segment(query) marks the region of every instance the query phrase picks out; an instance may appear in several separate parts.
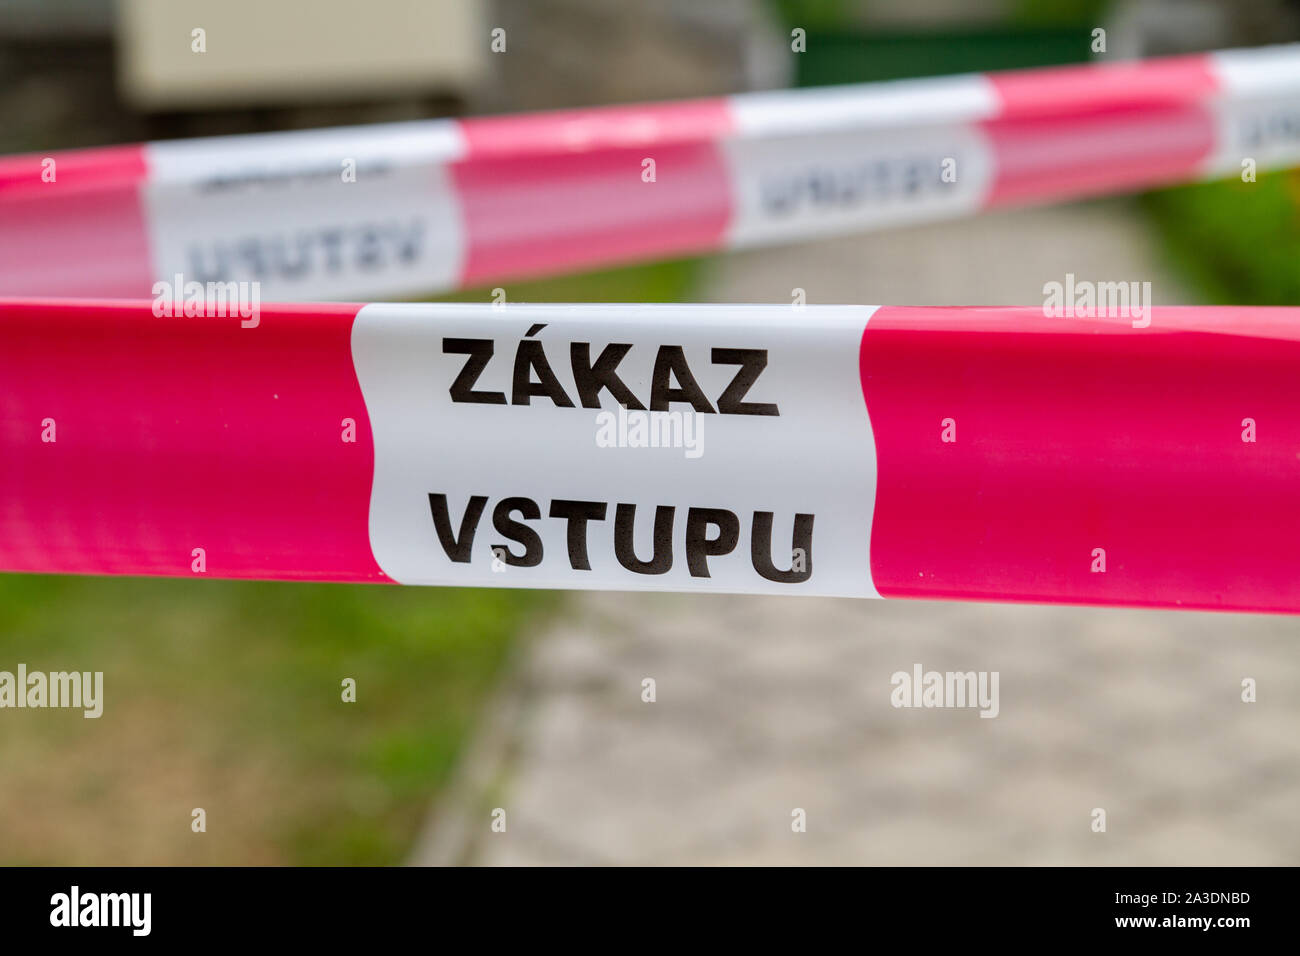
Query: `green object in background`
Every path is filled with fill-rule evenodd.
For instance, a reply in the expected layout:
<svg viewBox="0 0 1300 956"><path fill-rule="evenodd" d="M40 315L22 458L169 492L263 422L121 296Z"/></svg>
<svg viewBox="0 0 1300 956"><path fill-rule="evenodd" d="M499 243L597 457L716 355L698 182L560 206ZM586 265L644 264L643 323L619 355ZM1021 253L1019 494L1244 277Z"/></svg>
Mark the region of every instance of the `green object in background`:
<svg viewBox="0 0 1300 956"><path fill-rule="evenodd" d="M649 303L689 301L699 272L700 260L684 259L626 267L613 268L591 273L517 282L502 282L494 286L504 290L507 302L645 302ZM492 289L472 289L437 297L434 301L461 302L489 302L493 300Z"/></svg>
<svg viewBox="0 0 1300 956"><path fill-rule="evenodd" d="M904 31L871 23L871 0L770 0L776 16L787 34L797 26L806 32L806 51L792 56L798 87L881 81L904 78L1035 67L1084 62L1092 58L1092 30L1103 25L1112 0L1015 0L1001 22L963 25L959 22L946 21L936 29Z"/></svg>
<svg viewBox="0 0 1300 956"><path fill-rule="evenodd" d="M942 33L820 32L809 30L806 53L795 56L797 85L802 87L888 80L913 77L1046 66L1089 60L1090 28L1046 28L974 30Z"/></svg>
<svg viewBox="0 0 1300 956"><path fill-rule="evenodd" d="M1207 301L1220 304L1259 305L1300 305L1300 170L1259 174L1257 182L1248 183L1235 179L1184 186L1150 193L1143 201L1155 224L1174 265Z"/></svg>

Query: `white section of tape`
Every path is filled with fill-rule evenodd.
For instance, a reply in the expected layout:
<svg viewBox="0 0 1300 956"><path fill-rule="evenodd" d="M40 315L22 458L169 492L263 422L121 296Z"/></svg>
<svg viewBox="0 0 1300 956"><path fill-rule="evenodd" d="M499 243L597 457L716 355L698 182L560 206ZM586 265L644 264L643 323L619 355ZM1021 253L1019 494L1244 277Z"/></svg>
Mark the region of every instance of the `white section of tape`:
<svg viewBox="0 0 1300 956"><path fill-rule="evenodd" d="M992 148L976 126L955 124L895 131L856 132L773 139L734 139L723 144L732 187L733 213L727 245L738 247L837 234L892 225L943 219L978 211L985 203L994 179Z"/></svg>
<svg viewBox="0 0 1300 956"><path fill-rule="evenodd" d="M1295 91L1300 88L1300 42L1252 49L1247 48L1209 53L1210 67L1218 79L1219 95L1230 97L1267 97L1281 94L1295 96Z"/></svg>
<svg viewBox="0 0 1300 956"><path fill-rule="evenodd" d="M372 304L361 308L351 333L353 357L375 438L375 473L370 512L370 543L379 566L400 583L875 596L869 552L876 483L875 447L860 382L859 349L872 306L809 306L792 315L792 306L556 305L460 305ZM593 363L611 343L630 345L615 369L635 403L651 406L657 363L668 363L679 346L690 376L659 374L660 387L688 387L691 377L714 412L700 412L676 399L660 417L622 409L609 389L599 392L599 407L583 407L571 344L586 343ZM619 505L635 505L629 538L638 561L671 555L671 567L659 575L627 568L616 543ZM570 545L570 518L551 515L557 501L597 502L604 515L573 531L585 546L589 571ZM736 543L702 546L700 539L725 538L723 525L702 525L706 508L734 514ZM535 357L543 355L557 385L522 404L523 382L543 382ZM674 507L670 536L656 543L653 536L659 506ZM811 535L803 554L795 553L802 517L811 514ZM487 393L490 402L453 401L453 385L464 374L458 396ZM763 356L766 365L747 369L736 353L714 354L715 349L745 350L746 362ZM481 371L474 369L470 349L493 349ZM778 414L756 414L753 407L774 404ZM803 580L770 581L773 572ZM738 374L753 381L735 391ZM574 407L561 407L557 386ZM659 434L659 448L640 444ZM471 502L484 499L476 521ZM441 536L433 515L444 516Z"/></svg>
<svg viewBox="0 0 1300 956"><path fill-rule="evenodd" d="M1211 105L1215 126L1215 148L1202 169L1205 176L1240 175L1244 159L1253 159L1258 170L1292 166L1300 163L1300 96L1284 95L1260 98L1219 101Z"/></svg>
<svg viewBox="0 0 1300 956"><path fill-rule="evenodd" d="M1300 97L1295 93L1300 87L1300 42L1262 48L1219 51L1209 54L1210 67L1217 79L1219 90L1211 102L1216 128L1216 144L1212 155L1203 166L1206 176L1241 175L1243 160L1252 159L1259 170L1300 164Z"/></svg>
<svg viewBox="0 0 1300 956"><path fill-rule="evenodd" d="M360 173L379 167L451 163L464 157L468 149L458 123L452 119L423 121L156 142L145 146L150 182L232 186L265 184L284 179L327 179L338 182L344 160L354 160Z"/></svg>
<svg viewBox="0 0 1300 956"><path fill-rule="evenodd" d="M259 281L262 301L352 297L431 291L457 286L465 252L459 201L447 166L436 163L408 165L383 162L363 153L356 158L355 181L345 181L343 159L323 155L322 173L263 179L252 162L241 171L213 162L208 167L209 176L184 183L177 174L142 186L155 278L170 282L177 273L189 281Z"/></svg>
<svg viewBox="0 0 1300 956"><path fill-rule="evenodd" d="M803 135L840 131L880 129L978 121L996 116L1001 105L991 82L982 74L964 74L953 76L735 95L729 101L738 137L755 137Z"/></svg>

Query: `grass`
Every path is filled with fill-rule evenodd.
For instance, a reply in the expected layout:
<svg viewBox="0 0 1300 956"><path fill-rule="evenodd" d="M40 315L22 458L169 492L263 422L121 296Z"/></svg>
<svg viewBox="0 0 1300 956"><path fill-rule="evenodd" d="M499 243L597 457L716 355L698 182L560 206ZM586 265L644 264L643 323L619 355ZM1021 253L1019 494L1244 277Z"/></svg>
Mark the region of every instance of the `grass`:
<svg viewBox="0 0 1300 956"><path fill-rule="evenodd" d="M1148 194L1144 201L1158 229L1173 265L1210 303L1248 305L1300 305L1300 170L1260 174L1256 183L1241 182L1239 178L1180 187Z"/></svg>
<svg viewBox="0 0 1300 956"><path fill-rule="evenodd" d="M87 720L78 711L6 710L0 716L0 863L389 863L403 859L432 796L445 781L517 631L538 623L558 599L543 592L8 575L0 577L0 669L103 671L104 714ZM207 813L207 833L191 833L191 810L199 806ZM357 702L342 702L343 678L356 680Z"/></svg>
<svg viewBox="0 0 1300 956"><path fill-rule="evenodd" d="M562 609L562 597L549 592L0 574L0 670L103 671L105 704L101 719L85 719L79 710L0 710L0 864L389 864L404 861L439 788L446 783L515 641ZM681 261L505 287L512 301L676 301L688 298L695 264ZM206 833L191 832L192 809L206 811ZM356 680L357 702L343 703L341 681ZM487 302L491 293L479 290L451 298Z"/></svg>
<svg viewBox="0 0 1300 956"><path fill-rule="evenodd" d="M509 302L688 302L699 274L700 260L675 260L606 270L573 276L566 276L521 282L497 283L505 292ZM438 297L436 301L475 302L491 302L491 290L478 289Z"/></svg>

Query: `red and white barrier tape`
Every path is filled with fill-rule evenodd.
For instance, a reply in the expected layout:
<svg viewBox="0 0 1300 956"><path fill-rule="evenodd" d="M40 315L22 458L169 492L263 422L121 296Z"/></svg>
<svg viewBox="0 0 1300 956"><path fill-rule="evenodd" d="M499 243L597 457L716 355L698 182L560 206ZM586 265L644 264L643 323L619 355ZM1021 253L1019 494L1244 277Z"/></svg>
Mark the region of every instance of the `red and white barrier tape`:
<svg viewBox="0 0 1300 956"><path fill-rule="evenodd" d="M411 294L597 266L950 217L1010 203L1064 199L1239 172L1245 158L1262 168L1300 163L1300 44L1167 59L745 95L679 103L168 142L0 159L0 295L149 296L155 280L258 280L267 301ZM356 182L342 181L351 163Z"/></svg>
<svg viewBox="0 0 1300 956"><path fill-rule="evenodd" d="M1153 308L1143 329L1127 319L1045 317L1041 309L806 306L604 305L312 305L264 307L250 328L235 318L157 317L150 302L0 301L0 570L39 572L133 574L527 587L688 590L1300 611L1300 308Z"/></svg>

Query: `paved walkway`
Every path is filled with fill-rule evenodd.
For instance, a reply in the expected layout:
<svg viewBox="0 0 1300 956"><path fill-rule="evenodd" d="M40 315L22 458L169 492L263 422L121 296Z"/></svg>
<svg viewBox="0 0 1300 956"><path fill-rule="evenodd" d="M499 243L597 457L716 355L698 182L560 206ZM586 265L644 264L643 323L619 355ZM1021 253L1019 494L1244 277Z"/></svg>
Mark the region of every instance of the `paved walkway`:
<svg viewBox="0 0 1300 956"><path fill-rule="evenodd" d="M418 863L800 864L1294 864L1300 861L1300 830L1292 819L1300 800L1300 634L1295 620L1243 615L818 599L575 593L561 621L522 647L520 660L452 794L439 809L413 857ZM1142 221L1124 201L985 216L967 221L730 256L718 261L705 294L714 301L788 301L792 287L805 288L810 303L1039 304L1042 284L1073 271L1079 278L1151 280L1157 304L1191 300L1165 276ZM927 670L1000 670L1001 715L989 721L968 710L904 710L889 705L890 675L920 662ZM1241 703L1241 680L1257 679L1259 702ZM1091 813L1099 806L1107 811L1107 833L1093 833ZM792 809L806 810L807 832L791 832ZM644 677L657 681L657 702L640 700ZM506 809L506 832L491 831L492 808Z"/></svg>

